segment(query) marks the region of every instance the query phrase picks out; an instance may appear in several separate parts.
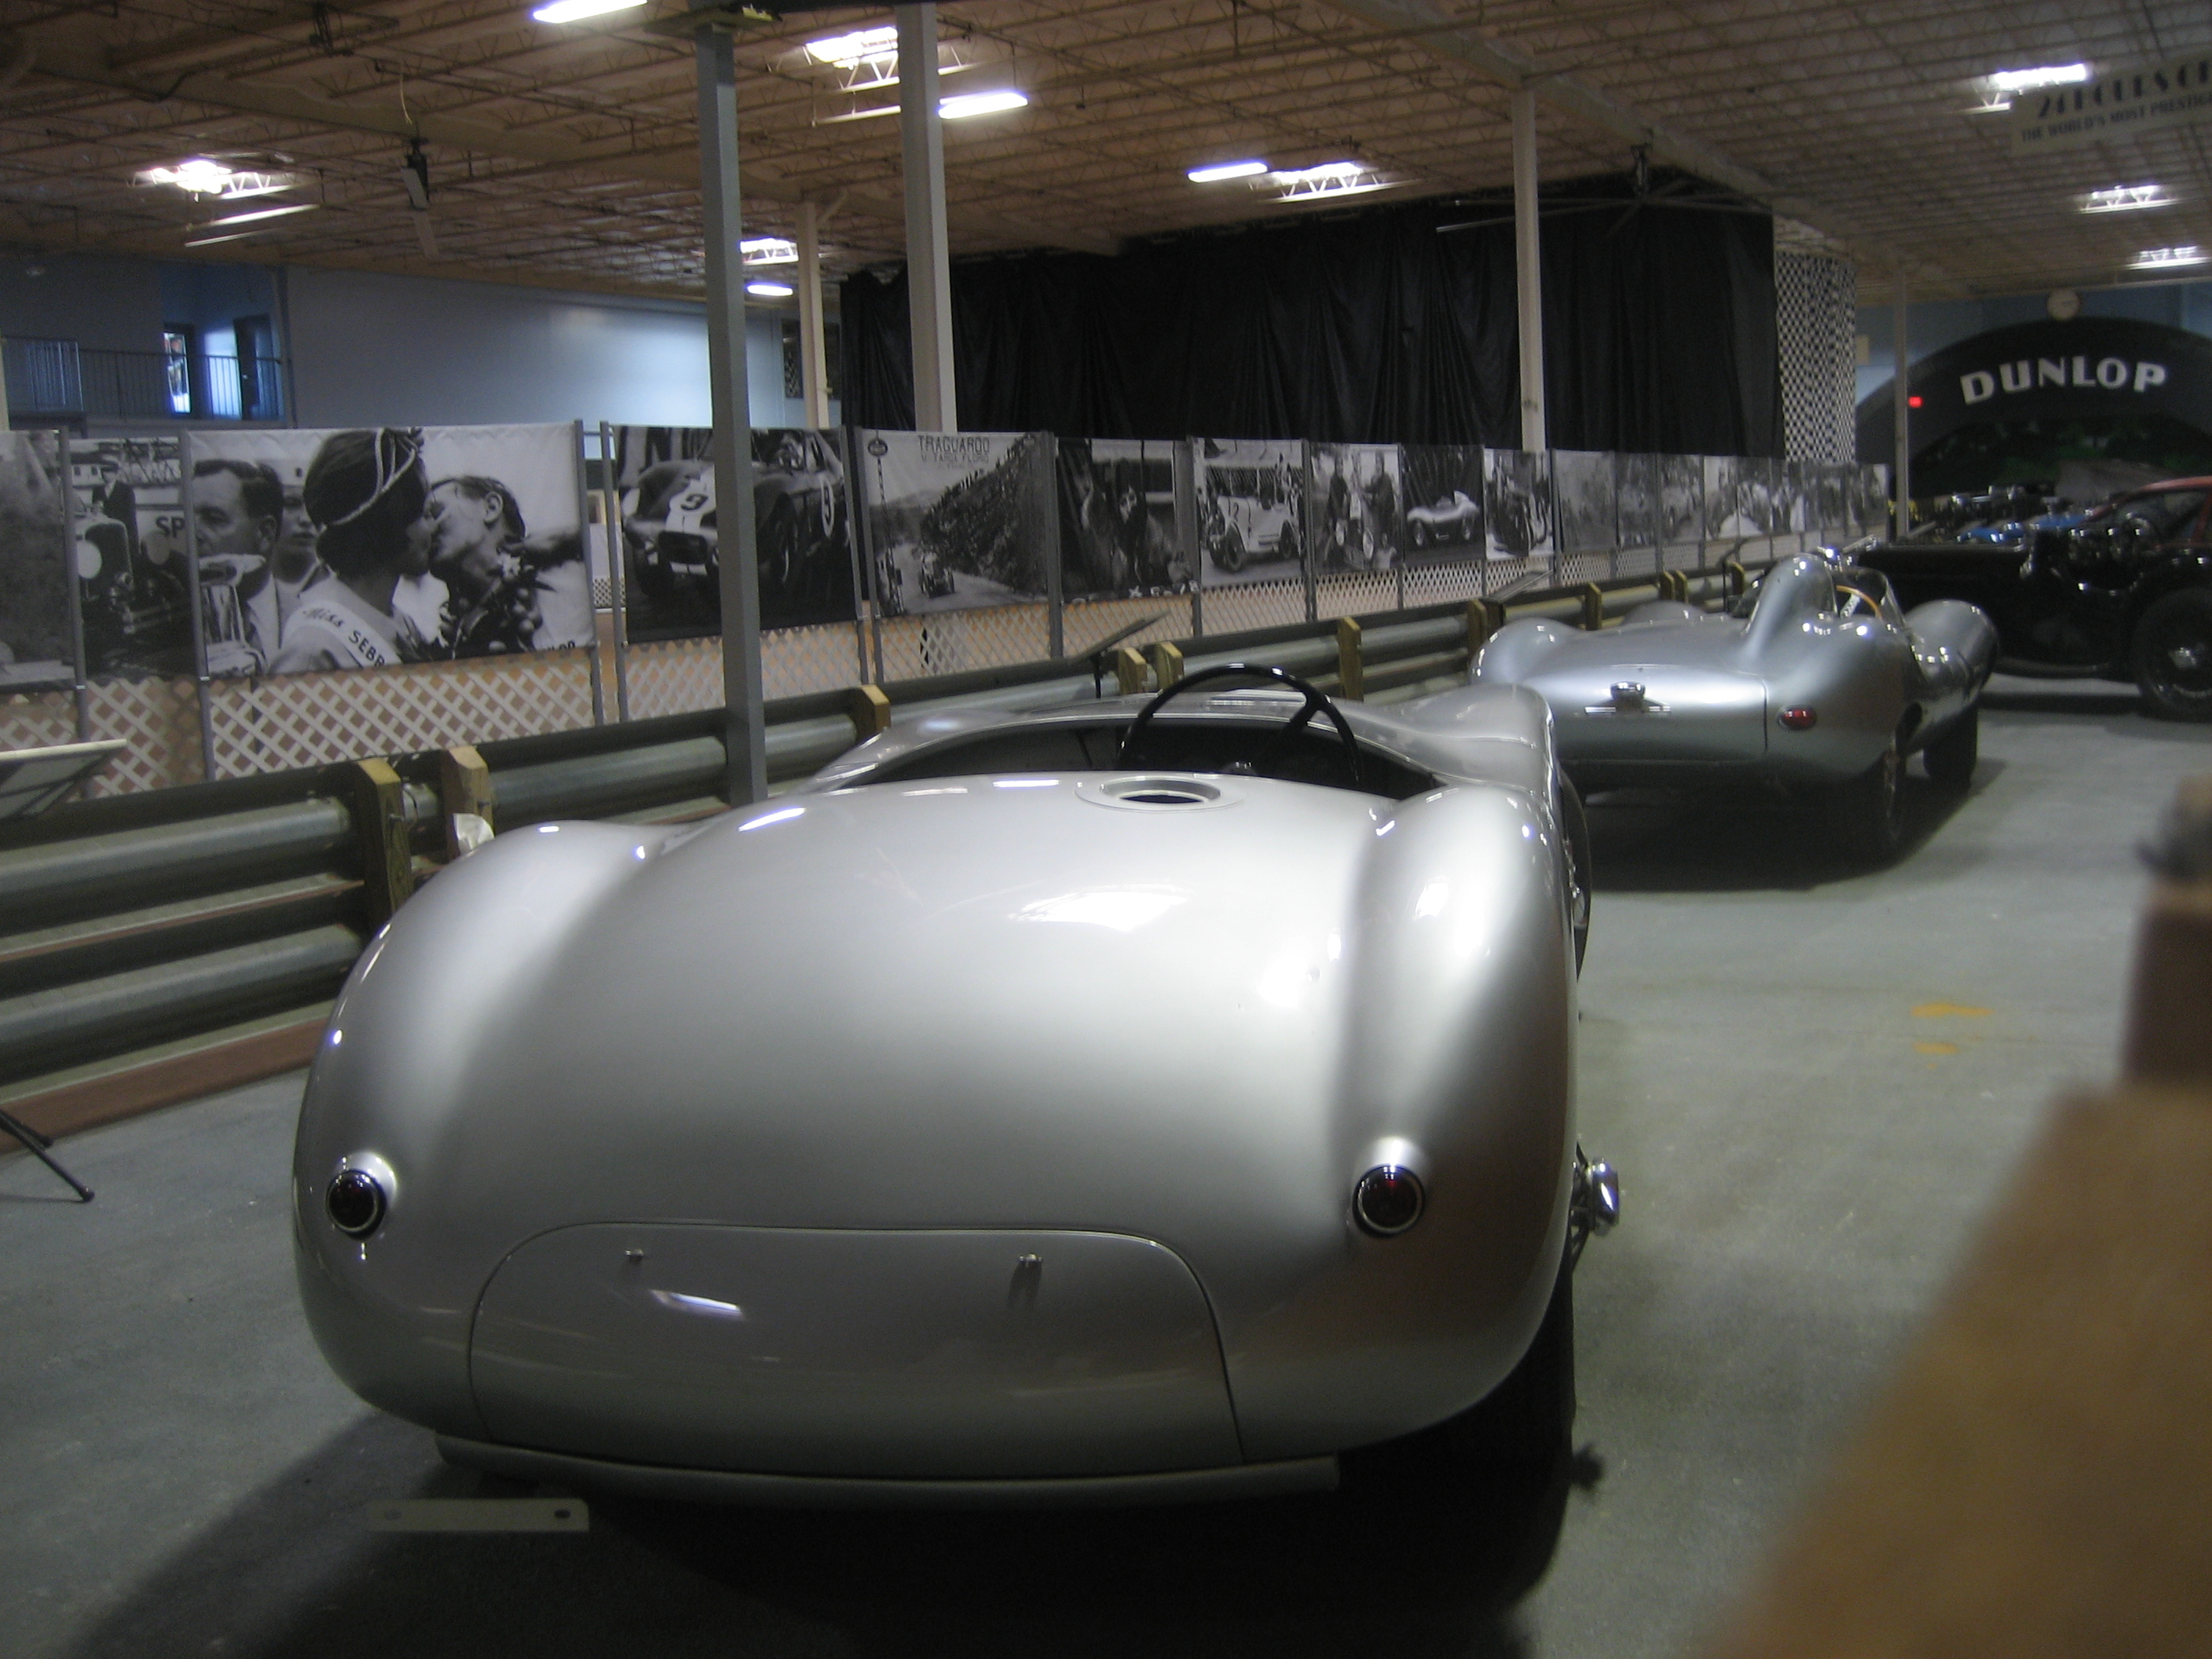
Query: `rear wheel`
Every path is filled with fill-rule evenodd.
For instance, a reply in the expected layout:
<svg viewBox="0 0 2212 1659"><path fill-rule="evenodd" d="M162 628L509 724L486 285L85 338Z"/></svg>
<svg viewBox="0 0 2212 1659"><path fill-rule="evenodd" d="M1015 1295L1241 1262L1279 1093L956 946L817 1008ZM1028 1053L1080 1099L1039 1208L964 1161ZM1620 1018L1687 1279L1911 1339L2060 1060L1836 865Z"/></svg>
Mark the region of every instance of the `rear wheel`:
<svg viewBox="0 0 2212 1659"><path fill-rule="evenodd" d="M1896 855L1903 842L1903 759L1894 738L1866 773L1836 789L1833 799L1835 830L1845 853L1869 865L1884 865Z"/></svg>
<svg viewBox="0 0 2212 1659"><path fill-rule="evenodd" d="M2143 696L2154 712L2169 718L2201 721L2212 720L2212 590L2192 588L2169 593L2152 604L2138 620L2132 638L2130 664Z"/></svg>
<svg viewBox="0 0 2212 1659"><path fill-rule="evenodd" d="M1444 1425L1448 1443L1455 1458L1486 1464L1547 1465L1570 1449L1576 1408L1571 1265L1563 1258L1543 1323L1518 1364L1490 1395Z"/></svg>
<svg viewBox="0 0 2212 1659"><path fill-rule="evenodd" d="M1924 750L1924 761L1930 778L1945 789L1962 793L1970 787L1978 761L1978 705L1971 707L1944 733Z"/></svg>

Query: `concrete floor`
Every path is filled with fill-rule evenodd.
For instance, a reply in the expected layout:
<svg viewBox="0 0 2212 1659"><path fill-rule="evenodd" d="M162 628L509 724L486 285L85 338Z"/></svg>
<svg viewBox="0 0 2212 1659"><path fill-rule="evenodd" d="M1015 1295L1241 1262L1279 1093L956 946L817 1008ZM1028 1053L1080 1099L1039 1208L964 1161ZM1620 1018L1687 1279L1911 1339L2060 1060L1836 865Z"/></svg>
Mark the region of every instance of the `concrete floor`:
<svg viewBox="0 0 2212 1659"><path fill-rule="evenodd" d="M2110 1074L2142 873L2135 853L2183 775L2212 769L2212 732L2144 720L2118 690L2000 683L1990 697L1975 791L1954 806L1914 781L1915 844L1893 871L1855 876L1808 848L1810 825L1777 812L1618 805L1594 813L1601 887L1583 991L1583 1138L1625 1171L1628 1219L1588 1251L1577 1279L1582 1451L1546 1485L1488 1492L1380 1482L1322 1500L1093 1516L817 1516L595 1502L587 1536L373 1534L365 1513L377 1498L490 1491L437 1462L426 1435L364 1409L323 1370L294 1303L283 1196L296 1076L76 1138L60 1150L100 1196L80 1208L28 1158L0 1160L0 1645L16 1659L53 1655L882 1655L957 1646L966 1653L1668 1655L1684 1651L1744 1583L1923 1314L2060 1087Z"/></svg>

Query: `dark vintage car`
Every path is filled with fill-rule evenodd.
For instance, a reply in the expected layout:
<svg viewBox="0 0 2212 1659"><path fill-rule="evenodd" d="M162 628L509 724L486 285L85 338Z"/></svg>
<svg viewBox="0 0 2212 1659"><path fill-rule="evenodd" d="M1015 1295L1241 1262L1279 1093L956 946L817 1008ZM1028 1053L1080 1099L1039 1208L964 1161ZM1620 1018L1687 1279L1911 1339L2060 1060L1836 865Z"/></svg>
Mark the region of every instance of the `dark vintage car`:
<svg viewBox="0 0 2212 1659"><path fill-rule="evenodd" d="M1855 552L1859 562L1887 574L1908 608L1944 597L1967 600L1986 611L1999 629L2000 671L2045 678L2101 678L2136 683L2152 711L2172 718L2212 721L2212 528L2207 521L2212 477L2165 481L2124 493L2080 519L2049 518L2025 526L2022 542L1927 539L1874 544Z"/></svg>

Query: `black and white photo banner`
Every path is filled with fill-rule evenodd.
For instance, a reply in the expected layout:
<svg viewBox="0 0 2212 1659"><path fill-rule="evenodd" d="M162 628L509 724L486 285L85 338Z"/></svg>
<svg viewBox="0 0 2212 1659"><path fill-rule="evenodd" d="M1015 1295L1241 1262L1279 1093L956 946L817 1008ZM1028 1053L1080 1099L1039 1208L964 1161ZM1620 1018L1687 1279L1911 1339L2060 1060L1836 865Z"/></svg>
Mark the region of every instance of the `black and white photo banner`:
<svg viewBox="0 0 2212 1659"><path fill-rule="evenodd" d="M195 672L191 608L192 599L182 491L182 438L164 434L70 440L69 497L85 667L89 678L103 679L190 676Z"/></svg>
<svg viewBox="0 0 2212 1659"><path fill-rule="evenodd" d="M0 433L0 690L16 691L71 684L75 682L77 655L68 587L71 562L62 467L63 439L54 431Z"/></svg>
<svg viewBox="0 0 2212 1659"><path fill-rule="evenodd" d="M1304 582L1306 576L1305 531L1306 446L1301 441L1192 439L1195 518L1202 584L1210 587L1280 581Z"/></svg>
<svg viewBox="0 0 2212 1659"><path fill-rule="evenodd" d="M596 638L581 522L580 456L576 428L564 424L191 434L183 483L199 579L206 673L216 678L349 669L588 647Z"/></svg>
<svg viewBox="0 0 2212 1659"><path fill-rule="evenodd" d="M1050 434L945 434L862 429L856 459L870 558L872 590L880 614L888 617L1045 601L1049 595L1060 525Z"/></svg>
<svg viewBox="0 0 2212 1659"><path fill-rule="evenodd" d="M1178 514L1178 503L1190 495L1188 445L1160 441L1061 439L1056 446L1062 596L1069 600L1181 593L1189 591L1194 578Z"/></svg>

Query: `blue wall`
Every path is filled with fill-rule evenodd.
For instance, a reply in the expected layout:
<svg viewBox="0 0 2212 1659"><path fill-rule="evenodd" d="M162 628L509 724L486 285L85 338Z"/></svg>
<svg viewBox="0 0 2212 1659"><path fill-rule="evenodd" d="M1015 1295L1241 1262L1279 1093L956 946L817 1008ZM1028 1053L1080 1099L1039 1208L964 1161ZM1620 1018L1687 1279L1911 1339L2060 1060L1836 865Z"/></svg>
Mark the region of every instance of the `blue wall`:
<svg viewBox="0 0 2212 1659"><path fill-rule="evenodd" d="M227 355L237 317L269 316L292 368L298 426L564 422L696 425L711 424L703 307L700 305L378 274L235 264L161 263L113 256L0 255L0 335L74 339L86 348L159 352L164 325L183 322L200 329L204 350ZM803 404L783 396L781 312L748 310L748 384L754 425L799 424Z"/></svg>
<svg viewBox="0 0 2212 1659"><path fill-rule="evenodd" d="M2047 318L2046 295L2041 293L1990 299L1934 301L1907 305L1907 345L1910 362L1993 328ZM2200 283L2080 290L2083 316L2122 318L2163 324L2212 337L2212 281ZM1860 401L1888 386L1893 373L1893 307L1885 305L1861 307L1857 314L1857 331L1869 341L1869 362L1857 368L1856 396Z"/></svg>

